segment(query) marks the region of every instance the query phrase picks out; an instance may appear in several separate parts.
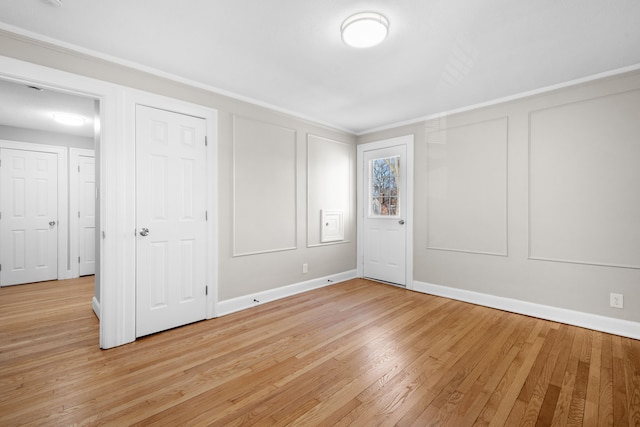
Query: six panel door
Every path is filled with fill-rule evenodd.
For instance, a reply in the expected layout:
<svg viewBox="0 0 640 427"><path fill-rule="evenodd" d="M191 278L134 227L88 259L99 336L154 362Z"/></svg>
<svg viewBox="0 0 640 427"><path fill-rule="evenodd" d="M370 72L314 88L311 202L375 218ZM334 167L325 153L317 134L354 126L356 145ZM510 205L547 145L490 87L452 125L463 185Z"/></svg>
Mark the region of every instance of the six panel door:
<svg viewBox="0 0 640 427"><path fill-rule="evenodd" d="M58 243L58 218L57 205L58 189L57 154L43 152L2 148L0 152L0 210L2 217L0 224L0 263L2 267L0 274L0 285L4 286L57 279Z"/></svg>
<svg viewBox="0 0 640 427"><path fill-rule="evenodd" d="M206 171L205 120L185 115L138 105L136 111L136 186L137 236L136 335L141 336L205 319L206 315Z"/></svg>

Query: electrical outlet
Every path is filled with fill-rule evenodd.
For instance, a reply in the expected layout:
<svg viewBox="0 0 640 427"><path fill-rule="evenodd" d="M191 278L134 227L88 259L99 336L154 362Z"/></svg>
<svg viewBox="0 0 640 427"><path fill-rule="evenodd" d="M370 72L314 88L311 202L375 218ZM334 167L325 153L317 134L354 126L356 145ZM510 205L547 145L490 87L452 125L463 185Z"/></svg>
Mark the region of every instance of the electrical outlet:
<svg viewBox="0 0 640 427"><path fill-rule="evenodd" d="M622 309L623 307L623 294L614 293L610 293L610 306L616 308L618 308Z"/></svg>
<svg viewBox="0 0 640 427"><path fill-rule="evenodd" d="M303 274L307 274L308 272L308 265L307 263L303 263L302 266L302 272Z"/></svg>

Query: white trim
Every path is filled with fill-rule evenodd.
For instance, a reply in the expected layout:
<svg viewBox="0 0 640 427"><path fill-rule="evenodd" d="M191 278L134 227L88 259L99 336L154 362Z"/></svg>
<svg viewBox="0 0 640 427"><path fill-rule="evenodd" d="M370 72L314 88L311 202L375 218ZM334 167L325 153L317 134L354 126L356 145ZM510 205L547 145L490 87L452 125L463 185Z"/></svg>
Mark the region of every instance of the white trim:
<svg viewBox="0 0 640 427"><path fill-rule="evenodd" d="M381 149L405 144L407 157L406 174L407 187L406 202L406 215L405 219L406 231L406 289L413 289L414 284L413 277L413 262L414 200L414 134L389 139L363 144L357 145L357 187L356 191L357 201L357 207L356 211L357 219L357 273L358 277L363 277L364 248L363 247L363 221L365 209L364 198L364 169L363 160L365 151Z"/></svg>
<svg viewBox="0 0 640 427"><path fill-rule="evenodd" d="M127 307L131 302L126 299L127 290L135 286L127 267L132 261L130 252L125 251L130 244L126 238L130 233L126 233L126 201L120 194L120 190L126 190L128 183L120 165L127 152L127 141L123 132L122 101L123 87L86 77L6 57L0 55L0 78L52 88L95 98L100 101L100 115L101 133L100 144L96 151L96 155L99 160L100 175L97 180L100 209L100 219L99 230L101 237L99 247L100 274L95 279L99 281L101 310L100 333L100 348L114 347L134 340L136 336L131 334L126 325L135 323L135 318L129 318L130 312Z"/></svg>
<svg viewBox="0 0 640 427"><path fill-rule="evenodd" d="M92 308L94 312L98 319L100 319L100 304L95 296L93 296L92 301Z"/></svg>
<svg viewBox="0 0 640 427"><path fill-rule="evenodd" d="M487 294L416 281L414 285L414 290L419 292L457 300L511 312L576 326L635 339L640 339L640 323L631 321L555 307Z"/></svg>
<svg viewBox="0 0 640 427"><path fill-rule="evenodd" d="M353 270L344 272L286 286L230 299L218 302L218 315L225 315L253 307L257 305L295 295L304 292L324 287L356 278L357 270Z"/></svg>
<svg viewBox="0 0 640 427"><path fill-rule="evenodd" d="M79 175L78 171L80 156L91 157L95 157L95 150L70 147L69 150L69 239L70 268L69 273L69 278L75 278L79 277L79 266L78 262L73 262L79 257L79 251L78 216L73 214L79 210Z"/></svg>
<svg viewBox="0 0 640 427"><path fill-rule="evenodd" d="M207 159L207 175L208 190L207 199L208 225L207 231L208 239L208 245L207 280L210 287L208 294L207 309L207 319L218 316L218 301L219 279L218 275L219 267L219 253L218 249L219 237L218 222L219 218L218 167L218 114L217 110L207 109L207 136L208 140Z"/></svg>
<svg viewBox="0 0 640 427"><path fill-rule="evenodd" d="M215 109L163 96L137 90L130 89L127 93L125 109L127 138L135 143L135 114L137 104L200 118L206 120L207 152L206 164L207 172L206 183L207 205L207 246L206 253L207 267L206 278L208 289L206 318L209 319L217 316L218 280L218 196L217 188L218 164L218 113ZM135 201L135 185L131 185L127 190L132 204L131 234L133 237L136 225ZM128 168L134 176L130 182L135 183L135 144L133 144L128 160L127 158ZM128 295L134 303L132 308L135 319L135 286ZM132 268L135 282L135 264ZM135 334L135 320L132 326ZM133 249L135 258L135 238Z"/></svg>
<svg viewBox="0 0 640 427"><path fill-rule="evenodd" d="M58 187L57 204L57 210L58 214L56 219L57 223L58 236L57 255L57 279L60 280L66 279L71 277L68 268L68 244L69 230L68 211L69 207L68 202L68 172L67 147L40 144L25 142L4 140L0 140L0 148L51 153L57 155L57 183Z"/></svg>
<svg viewBox="0 0 640 427"><path fill-rule="evenodd" d="M460 113L496 105L532 96L539 95L605 78L618 76L627 73L640 70L640 64L636 64L629 66L615 69L560 83L495 99L459 108L427 115L403 121L396 122L362 131L355 132L355 136L359 136L380 131L411 125Z"/></svg>

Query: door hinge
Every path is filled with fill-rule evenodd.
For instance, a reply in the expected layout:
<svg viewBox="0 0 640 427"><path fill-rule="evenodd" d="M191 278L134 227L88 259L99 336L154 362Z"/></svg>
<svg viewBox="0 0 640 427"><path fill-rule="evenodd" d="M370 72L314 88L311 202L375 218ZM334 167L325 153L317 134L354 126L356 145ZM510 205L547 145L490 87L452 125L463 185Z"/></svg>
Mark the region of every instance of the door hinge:
<svg viewBox="0 0 640 427"><path fill-rule="evenodd" d="M80 211L78 211L78 218L80 218Z"/></svg>
<svg viewBox="0 0 640 427"><path fill-rule="evenodd" d="M206 135L205 138L205 146L208 146L208 139Z"/></svg>
<svg viewBox="0 0 640 427"><path fill-rule="evenodd" d="M80 173L80 167L78 164L78 173Z"/></svg>
<svg viewBox="0 0 640 427"><path fill-rule="evenodd" d="M78 257L78 263L82 262L80 261L80 257Z"/></svg>
<svg viewBox="0 0 640 427"><path fill-rule="evenodd" d="M208 295L208 286L205 286L205 295Z"/></svg>
<svg viewBox="0 0 640 427"><path fill-rule="evenodd" d="M205 221L208 221L208 211L205 211Z"/></svg>

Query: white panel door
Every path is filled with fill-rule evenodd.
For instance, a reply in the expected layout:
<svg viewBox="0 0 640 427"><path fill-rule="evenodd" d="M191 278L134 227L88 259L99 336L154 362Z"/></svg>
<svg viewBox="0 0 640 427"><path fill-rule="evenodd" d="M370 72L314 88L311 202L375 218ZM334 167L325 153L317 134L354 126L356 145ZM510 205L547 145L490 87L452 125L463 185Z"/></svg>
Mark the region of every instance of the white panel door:
<svg viewBox="0 0 640 427"><path fill-rule="evenodd" d="M406 286L406 228L405 224L407 187L406 182L406 146L400 145L394 147L365 151L363 155L364 210L363 227L363 276L396 284Z"/></svg>
<svg viewBox="0 0 640 427"><path fill-rule="evenodd" d="M136 335L141 336L183 325L206 318L206 152L205 140L206 120L198 118L142 106L136 106L136 184L137 236Z"/></svg>
<svg viewBox="0 0 640 427"><path fill-rule="evenodd" d="M78 158L79 167L78 194L78 230L79 276L91 275L95 273L95 247L96 243L95 208L96 203L95 196L95 158L91 156L80 155Z"/></svg>
<svg viewBox="0 0 640 427"><path fill-rule="evenodd" d="M57 154L23 150L1 148L0 153L0 241L0 263L2 267L0 274L0 285L4 286L57 279L58 244L57 209L58 186L57 163Z"/></svg>

